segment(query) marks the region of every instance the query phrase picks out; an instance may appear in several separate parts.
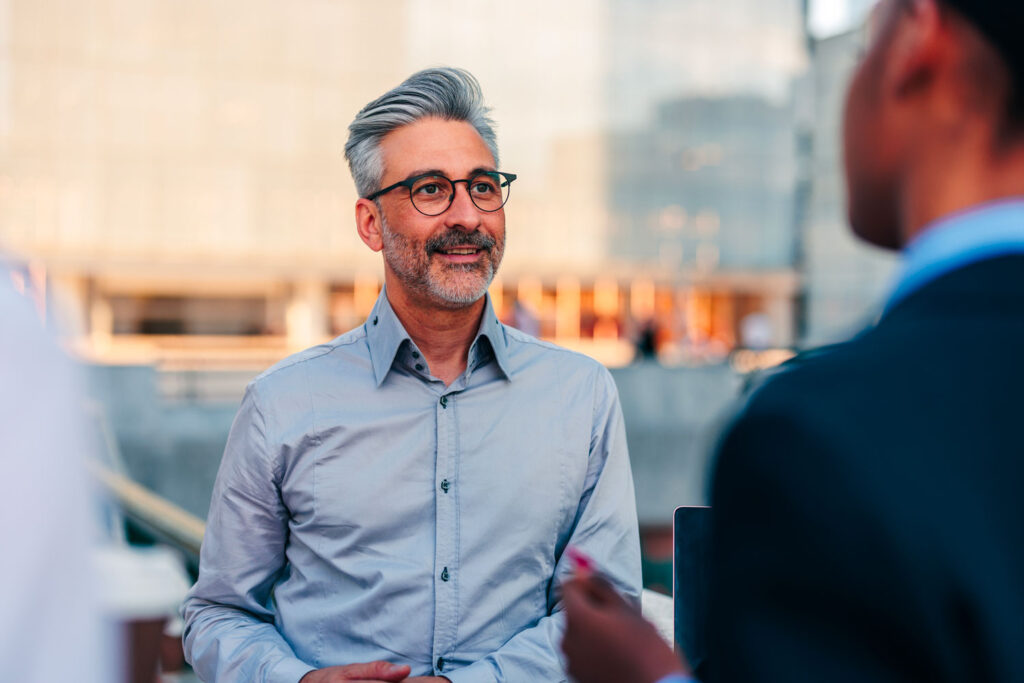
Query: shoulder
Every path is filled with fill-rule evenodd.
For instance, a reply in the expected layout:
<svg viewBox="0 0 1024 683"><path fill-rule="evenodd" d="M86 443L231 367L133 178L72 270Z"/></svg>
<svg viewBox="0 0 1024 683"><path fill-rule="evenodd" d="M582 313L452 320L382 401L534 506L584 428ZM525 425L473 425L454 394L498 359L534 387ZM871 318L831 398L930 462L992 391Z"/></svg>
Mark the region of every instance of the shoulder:
<svg viewBox="0 0 1024 683"><path fill-rule="evenodd" d="M742 413L772 412L789 409L803 409L808 400L813 397L823 398L833 393L829 388L843 390L847 385L843 380L845 376L855 375L849 362L859 353L857 349L851 347L853 341L803 352L774 369L767 371L752 383Z"/></svg>
<svg viewBox="0 0 1024 683"><path fill-rule="evenodd" d="M905 346L877 327L843 343L803 353L770 374L750 394L721 435L717 445L712 483L714 495L747 490L752 482L780 493L816 489L848 501L862 491L877 491L881 481L904 482L917 461L912 454L922 449L929 432L908 421L908 409L927 387L922 378L935 374L933 365L916 358L914 346Z"/></svg>
<svg viewBox="0 0 1024 683"><path fill-rule="evenodd" d="M249 390L260 394L275 393L295 388L297 383L306 386L310 378L319 378L327 374L336 379L343 379L351 373L367 369L369 365L369 356L365 341L366 337L364 328L360 326L326 343L311 347L283 359L265 370L250 382Z"/></svg>
<svg viewBox="0 0 1024 683"><path fill-rule="evenodd" d="M507 352L513 376L525 374L545 378L550 383L561 383L563 390L577 385L585 385L591 390L601 393L609 392L616 394L614 380L606 367L595 359L583 354L534 337L514 328L505 326L505 331L508 342Z"/></svg>
<svg viewBox="0 0 1024 683"><path fill-rule="evenodd" d="M828 454L837 456L863 444L863 421L872 409L872 395L878 392L879 373L876 362L871 360L870 341L862 336L850 341L802 353L758 380L723 432L718 445L718 468L726 468L738 461L753 466L755 460L764 460L764 466L771 467L781 458L791 464L805 455L818 459Z"/></svg>
<svg viewBox="0 0 1024 683"><path fill-rule="evenodd" d="M805 351L765 375L754 383L741 414L754 414L787 412L820 416L825 413L835 412L853 416L877 404L877 397L901 381L900 374L912 368L911 357L915 352L914 345L902 342L888 330L872 328L847 341Z"/></svg>
<svg viewBox="0 0 1024 683"><path fill-rule="evenodd" d="M804 523L839 506L845 509L844 518L864 508L862 497L873 488L871 475L878 445L866 432L855 407L860 399L846 382L857 380L857 374L846 359L859 351L844 344L797 357L764 380L751 394L721 434L716 447L710 483L711 506L729 512L725 525L734 531L744 525L764 523L762 516L770 513L776 519L785 511L789 523Z"/></svg>
<svg viewBox="0 0 1024 683"><path fill-rule="evenodd" d="M512 327L504 326L505 333L508 340L508 351L510 358L521 363L528 362L538 362L561 366L574 370L583 370L591 372L599 372L605 369L603 365L591 357L584 354L532 336Z"/></svg>

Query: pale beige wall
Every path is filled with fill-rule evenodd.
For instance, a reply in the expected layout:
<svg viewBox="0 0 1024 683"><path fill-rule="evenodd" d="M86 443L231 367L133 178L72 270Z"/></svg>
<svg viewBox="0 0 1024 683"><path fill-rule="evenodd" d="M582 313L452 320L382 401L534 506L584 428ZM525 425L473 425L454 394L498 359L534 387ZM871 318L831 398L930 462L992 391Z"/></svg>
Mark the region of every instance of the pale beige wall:
<svg viewBox="0 0 1024 683"><path fill-rule="evenodd" d="M541 1L473 4L419 0L0 0L0 243L58 269L97 274L125 273L166 279L219 277L284 278L315 276L346 279L379 270L379 257L360 244L352 227L353 187L342 154L348 121L363 104L417 69L440 63L469 67L478 75L495 110L503 152L503 166L520 174L509 210L510 244L506 263L511 270L593 264L604 256L603 223L594 204L599 201L603 15L585 10L596 3L573 0L551 7ZM536 22L539 12L549 13L552 22Z"/></svg>

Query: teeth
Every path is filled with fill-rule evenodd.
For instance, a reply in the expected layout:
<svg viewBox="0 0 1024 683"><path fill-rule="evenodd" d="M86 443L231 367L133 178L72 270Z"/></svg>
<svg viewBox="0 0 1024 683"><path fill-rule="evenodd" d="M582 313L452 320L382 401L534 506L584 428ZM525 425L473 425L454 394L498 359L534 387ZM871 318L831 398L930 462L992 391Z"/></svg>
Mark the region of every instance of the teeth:
<svg viewBox="0 0 1024 683"><path fill-rule="evenodd" d="M451 249L444 252L451 255L471 255L475 253L477 249Z"/></svg>

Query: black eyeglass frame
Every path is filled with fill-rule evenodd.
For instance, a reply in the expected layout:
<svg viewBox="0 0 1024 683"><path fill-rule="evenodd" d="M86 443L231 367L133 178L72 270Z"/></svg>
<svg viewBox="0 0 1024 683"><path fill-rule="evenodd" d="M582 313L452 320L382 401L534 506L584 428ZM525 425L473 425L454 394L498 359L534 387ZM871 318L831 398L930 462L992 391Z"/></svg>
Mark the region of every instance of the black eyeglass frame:
<svg viewBox="0 0 1024 683"><path fill-rule="evenodd" d="M481 211L491 213L501 210L507 202L510 196L510 184L519 177L515 174L497 171L481 171L468 178L453 180L441 174L435 173L420 174L395 183L364 198L368 200L375 200L381 196L400 187L404 187L408 190L410 202L417 211L426 216L438 216L448 210L454 201L457 183L465 183L469 197L475 207ZM436 214L429 214L420 209L412 197L412 189L416 182L431 177L442 178L451 184L452 190L447 206ZM509 195L504 198L500 206L493 209L488 209L478 206L469 188L472 181L481 176L496 176L501 176L503 182L499 183L499 187L509 187Z"/></svg>

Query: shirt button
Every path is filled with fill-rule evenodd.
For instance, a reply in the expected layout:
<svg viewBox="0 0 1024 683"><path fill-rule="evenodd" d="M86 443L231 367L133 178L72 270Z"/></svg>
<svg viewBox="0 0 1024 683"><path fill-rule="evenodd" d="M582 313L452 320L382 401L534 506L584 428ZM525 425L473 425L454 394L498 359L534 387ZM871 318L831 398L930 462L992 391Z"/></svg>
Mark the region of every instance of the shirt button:
<svg viewBox="0 0 1024 683"><path fill-rule="evenodd" d="M446 409L448 402L448 397L445 395L440 398L440 405L444 408Z"/></svg>
<svg viewBox="0 0 1024 683"><path fill-rule="evenodd" d="M375 326L378 325L379 319L378 315L373 318L372 324Z"/></svg>
<svg viewBox="0 0 1024 683"><path fill-rule="evenodd" d="M446 479L441 482L440 486L441 490L445 493L448 493L450 488L450 482Z"/></svg>
<svg viewBox="0 0 1024 683"><path fill-rule="evenodd" d="M441 580L444 582L448 582L450 578L450 575L447 567L444 567L442 572L441 575Z"/></svg>
<svg viewBox="0 0 1024 683"><path fill-rule="evenodd" d="M444 668L445 661L444 661L443 657L439 657L437 661L436 668L438 672L443 672Z"/></svg>
<svg viewBox="0 0 1024 683"><path fill-rule="evenodd" d="M414 359L416 359L420 358L420 353L417 351L412 351L412 354L411 354Z"/></svg>
<svg viewBox="0 0 1024 683"><path fill-rule="evenodd" d="M418 363L418 364L415 365L415 369L418 371L423 371L424 367L423 365Z"/></svg>

